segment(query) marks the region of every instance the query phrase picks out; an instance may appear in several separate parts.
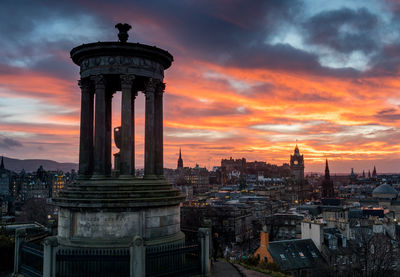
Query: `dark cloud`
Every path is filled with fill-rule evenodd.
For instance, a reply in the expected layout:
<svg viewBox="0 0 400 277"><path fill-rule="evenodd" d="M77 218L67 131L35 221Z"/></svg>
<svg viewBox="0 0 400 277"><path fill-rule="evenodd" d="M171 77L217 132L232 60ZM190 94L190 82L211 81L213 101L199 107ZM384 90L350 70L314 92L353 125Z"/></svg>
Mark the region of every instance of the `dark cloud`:
<svg viewBox="0 0 400 277"><path fill-rule="evenodd" d="M247 92L256 95L265 95L274 93L275 85L271 83L268 83L264 82L264 83L257 85L252 86L250 90Z"/></svg>
<svg viewBox="0 0 400 277"><path fill-rule="evenodd" d="M377 77L382 76L397 76L400 70L400 44L396 44L386 45L377 53L372 57L369 65L370 69L364 73L367 76Z"/></svg>
<svg viewBox="0 0 400 277"><path fill-rule="evenodd" d="M61 79L74 80L79 79L79 68L74 64L70 61L63 59L58 56L54 55L49 56L44 58L38 61L32 65L30 69L39 72L56 77Z"/></svg>
<svg viewBox="0 0 400 277"><path fill-rule="evenodd" d="M394 109L385 109L380 111L375 115L377 119L378 119L385 122L391 122L395 121L400 120L400 113L398 110Z"/></svg>
<svg viewBox="0 0 400 277"><path fill-rule="evenodd" d="M332 69L321 66L317 55L295 48L288 44L268 44L269 38L274 37L281 28L290 24L296 24L298 16L303 8L300 1L247 1L240 4L229 4L227 10L222 3L209 5L203 2L189 6L173 4L163 2L161 6L165 5L165 9L161 7L155 11L151 11L154 15L153 19L166 29L178 43L198 58L208 60L224 66L230 66L244 68L255 68L276 69L292 71L300 71L320 75L330 75L342 77L355 77L359 72L351 68ZM149 6L153 3L148 1L141 7L150 13ZM240 18L247 18L244 23Z"/></svg>
<svg viewBox="0 0 400 277"><path fill-rule="evenodd" d="M322 93L311 93L297 94L297 96L295 99L298 101L302 101L311 103L316 102L334 102L340 100L340 98L332 95L326 94L328 95L323 95L324 92L320 92Z"/></svg>
<svg viewBox="0 0 400 277"><path fill-rule="evenodd" d="M262 44L261 45L250 47L247 49L241 49L230 56L225 63L226 65L244 68L261 68L300 72L309 73L317 75L327 75L339 77L355 77L359 75L359 71L352 68L330 68L321 66L319 62L319 57L315 54L309 53L305 51L297 49L288 44L278 44L274 45Z"/></svg>
<svg viewBox="0 0 400 277"><path fill-rule="evenodd" d="M0 137L0 148L7 149L13 148L16 147L21 147L23 146L22 143L14 139L6 137Z"/></svg>
<svg viewBox="0 0 400 277"><path fill-rule="evenodd" d="M68 78L77 77L73 75L73 67L68 65L64 57L69 57L69 51L74 47L87 41L87 38L93 38L102 33L101 30L108 22L104 19L99 19L95 14L74 2L64 1L10 1L5 0L0 3L0 47L2 51L0 58L0 74L2 66L9 66L41 72L58 77ZM103 38L108 36L103 33Z"/></svg>
<svg viewBox="0 0 400 277"><path fill-rule="evenodd" d="M280 25L290 22L294 19L301 9L301 2L296 0L276 0L266 1L262 0L250 1L242 1L238 0L230 1L225 0L221 1L175 1L148 0L144 1L136 1L133 6L130 1L124 2L128 5L132 5L132 13L139 14L148 14L152 16L152 20L162 27L177 40L182 43L188 48L199 51L206 55L208 50L212 50L211 53L228 51L249 43L262 42L267 37L273 34Z"/></svg>
<svg viewBox="0 0 400 277"><path fill-rule="evenodd" d="M200 149L211 150L233 150L234 148L235 147L225 146L203 146L199 147Z"/></svg>
<svg viewBox="0 0 400 277"><path fill-rule="evenodd" d="M252 112L247 109L236 106L229 103L213 102L207 103L203 103L198 100L188 97L169 94L168 97L165 97L165 106L169 108L165 110L165 118L192 118L214 116L229 116L238 115L249 114Z"/></svg>
<svg viewBox="0 0 400 277"><path fill-rule="evenodd" d="M311 43L328 47L342 53L350 53L354 51L361 51L367 54L379 48L378 31L378 17L364 8L356 10L352 10L348 8L342 8L342 9L331 11L324 11L308 19L304 25L306 32L306 36L309 42Z"/></svg>
<svg viewBox="0 0 400 277"><path fill-rule="evenodd" d="M285 26L296 24L303 8L300 1L238 1L234 3L217 2L213 1L181 2L157 1L140 1L133 4L131 10L127 8L122 17L127 19L131 18L132 24L137 25L154 24L168 33L168 38L174 41L169 50L176 55L177 62L187 56L223 65L248 68L254 68L279 69L293 71L301 71L318 74L340 76L353 76L358 72L350 68L336 69L325 68L320 65L318 56L295 48L287 44L280 44L272 45L265 42L274 36ZM113 10L102 11L107 8L112 9L114 7L98 5L99 7L92 7L99 13L113 13ZM142 14L148 14L152 17L143 18ZM164 43L160 41L156 43Z"/></svg>
<svg viewBox="0 0 400 277"><path fill-rule="evenodd" d="M22 2L8 1L2 2L0 12L0 47L3 52L0 64L13 64L17 62L30 69L61 77L76 79L76 69L59 56L59 52L68 53L73 46L98 39L102 40L115 39L114 20L125 21L133 25L132 35L141 39L141 33L133 33L138 29L162 29L164 40L153 36L144 38L144 42L162 46L167 45L168 50L176 55L177 62L188 57L212 62L225 66L274 69L305 72L311 74L344 77L354 77L359 73L352 68L333 69L320 66L318 55L297 49L287 44L270 45L266 43L284 28L292 24L298 25L303 9L302 2L297 0L251 1L210 1L164 1L158 0L109 2L104 0L95 2L87 1L55 1ZM324 30L334 29L331 36L325 42L338 41L339 45L331 46L346 51L362 47L366 52L375 49L375 45L369 42L373 37L364 36L368 29L374 28L376 18L365 9L355 11L344 9L315 16L305 25L310 28L311 41L316 40ZM345 32L345 36L341 37L342 33L337 30L340 26L340 20L358 32ZM38 39L33 38L38 30L42 30L41 34L46 33L46 28L50 30L48 36ZM58 24L61 29L59 34L52 32ZM327 23L321 24L324 18L328 18ZM65 30L61 28L73 28L75 30Z"/></svg>

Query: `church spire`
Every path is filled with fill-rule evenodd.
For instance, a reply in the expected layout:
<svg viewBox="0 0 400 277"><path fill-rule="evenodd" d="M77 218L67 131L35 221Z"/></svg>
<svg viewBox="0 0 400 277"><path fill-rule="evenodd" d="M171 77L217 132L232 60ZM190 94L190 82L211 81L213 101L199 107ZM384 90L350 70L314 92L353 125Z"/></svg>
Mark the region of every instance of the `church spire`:
<svg viewBox="0 0 400 277"><path fill-rule="evenodd" d="M181 153L181 147L179 150L179 156L177 165L177 169L182 169L183 167L183 161Z"/></svg>
<svg viewBox="0 0 400 277"><path fill-rule="evenodd" d="M330 179L330 173L328 164L328 160L326 158L326 162L325 175L325 179L328 180Z"/></svg>
<svg viewBox="0 0 400 277"><path fill-rule="evenodd" d="M373 178L377 177L376 167L374 165L373 173L372 171L372 176Z"/></svg>
<svg viewBox="0 0 400 277"><path fill-rule="evenodd" d="M326 158L325 178L322 181L322 195L320 195L324 198L330 198L334 197L334 191L333 182L334 181L330 180L330 175L328 161Z"/></svg>
<svg viewBox="0 0 400 277"><path fill-rule="evenodd" d="M4 156L2 156L1 160L0 169L5 169L4 162Z"/></svg>

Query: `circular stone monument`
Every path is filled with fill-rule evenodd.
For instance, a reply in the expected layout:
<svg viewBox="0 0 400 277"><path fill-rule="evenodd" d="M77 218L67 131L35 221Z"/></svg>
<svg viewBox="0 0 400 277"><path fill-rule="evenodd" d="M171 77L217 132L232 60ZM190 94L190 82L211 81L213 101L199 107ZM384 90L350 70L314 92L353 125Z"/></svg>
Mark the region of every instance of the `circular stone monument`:
<svg viewBox="0 0 400 277"><path fill-rule="evenodd" d="M66 188L54 202L59 208L59 216L57 241L60 246L71 247L129 247L135 237L143 238L145 245L157 245L170 244L183 241L184 236L180 229L180 202L185 198L166 181L163 175L163 115L164 71L170 67L173 60L172 54L159 48L138 43L127 43L129 26L125 24L117 24L120 42L100 42L84 44L71 50L71 59L80 67L81 111L79 165L79 176L76 182ZM135 98L139 92L145 93L145 165L143 178L135 178L134 117ZM122 92L121 109L121 125L116 131L120 153L116 154L114 172L111 167L112 95L118 91Z"/></svg>

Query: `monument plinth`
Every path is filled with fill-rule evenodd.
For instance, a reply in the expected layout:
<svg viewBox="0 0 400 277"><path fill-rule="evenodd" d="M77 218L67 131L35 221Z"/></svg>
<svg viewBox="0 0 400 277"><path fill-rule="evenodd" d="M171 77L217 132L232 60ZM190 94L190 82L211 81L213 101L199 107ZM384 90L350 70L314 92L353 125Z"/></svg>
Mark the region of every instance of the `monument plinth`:
<svg viewBox="0 0 400 277"><path fill-rule="evenodd" d="M179 204L185 198L166 181L163 175L163 115L164 71L172 65L173 57L168 52L159 48L138 43L127 43L129 26L125 24L117 24L120 41L83 44L71 50L71 59L80 67L81 109L80 144L79 157L79 178L74 184L66 188L54 202L59 207L58 244L64 247L129 247L135 237L142 237L145 245L164 245L182 241L184 237L180 230L180 213ZM135 178L134 116L135 99L139 92L145 93L145 145L144 178ZM115 164L116 171L112 174L111 158L112 132L112 96L118 91L122 92L121 103L121 126L114 130L120 151L116 157Z"/></svg>

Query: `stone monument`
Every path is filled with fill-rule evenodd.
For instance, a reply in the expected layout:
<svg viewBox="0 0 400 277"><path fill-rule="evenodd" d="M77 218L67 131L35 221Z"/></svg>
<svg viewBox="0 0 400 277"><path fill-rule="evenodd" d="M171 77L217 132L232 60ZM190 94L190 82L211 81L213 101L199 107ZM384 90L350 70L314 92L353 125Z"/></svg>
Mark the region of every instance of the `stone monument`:
<svg viewBox="0 0 400 277"><path fill-rule="evenodd" d="M79 176L76 182L61 192L59 197L53 201L59 207L58 236L46 242L60 249L96 249L129 248L136 239L136 244L153 245L168 245L184 241L184 236L180 229L180 202L185 198L166 181L163 175L163 116L164 70L170 68L173 58L170 53L154 46L127 42L130 25L121 23L116 25L119 41L111 42L100 42L84 44L71 50L71 58L80 68L81 105L79 163ZM145 145L144 178L135 177L135 151L134 142L135 130L134 117L135 99L139 91L145 94ZM121 151L115 155L115 169L112 173L111 159L112 131L111 105L113 95L118 91L122 92L121 109L121 126L114 130L117 145ZM54 265L49 270L54 272Z"/></svg>

